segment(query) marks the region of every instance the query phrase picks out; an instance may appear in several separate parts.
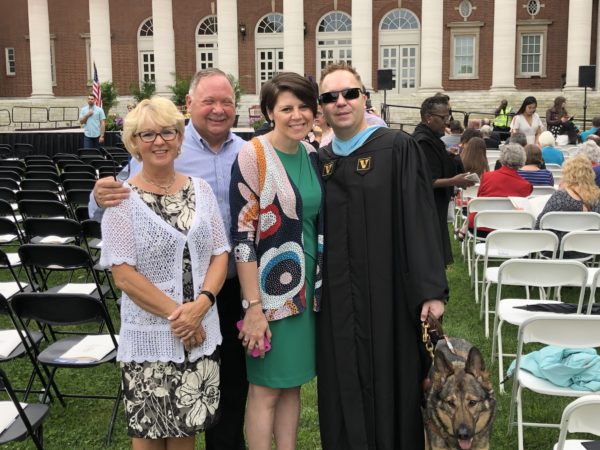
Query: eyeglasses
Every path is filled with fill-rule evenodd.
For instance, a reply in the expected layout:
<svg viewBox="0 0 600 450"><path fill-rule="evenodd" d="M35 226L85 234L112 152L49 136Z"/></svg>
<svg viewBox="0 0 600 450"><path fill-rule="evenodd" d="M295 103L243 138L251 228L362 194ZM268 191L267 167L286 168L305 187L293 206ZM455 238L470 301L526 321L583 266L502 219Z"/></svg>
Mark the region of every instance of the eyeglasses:
<svg viewBox="0 0 600 450"><path fill-rule="evenodd" d="M450 115L444 115L432 113L430 113L430 115L438 117L441 119L443 120L441 121L448 122L450 119Z"/></svg>
<svg viewBox="0 0 600 450"><path fill-rule="evenodd" d="M142 131L136 134L142 141L146 143L153 143L159 134L164 141L170 141L174 140L178 133L178 130L174 128L168 128L158 132L152 131L150 130L146 131Z"/></svg>
<svg viewBox="0 0 600 450"><path fill-rule="evenodd" d="M358 98L363 92L361 88L349 88L339 91L332 91L324 93L319 96L319 99L322 104L327 104L336 102L338 100L340 93L346 100L350 100Z"/></svg>

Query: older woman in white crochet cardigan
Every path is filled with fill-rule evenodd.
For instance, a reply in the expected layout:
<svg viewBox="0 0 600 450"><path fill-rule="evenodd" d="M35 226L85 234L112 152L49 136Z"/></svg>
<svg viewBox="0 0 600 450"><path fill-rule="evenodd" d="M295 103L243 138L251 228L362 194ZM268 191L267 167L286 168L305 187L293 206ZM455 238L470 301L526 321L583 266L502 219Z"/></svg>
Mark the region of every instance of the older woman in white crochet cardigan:
<svg viewBox="0 0 600 450"><path fill-rule="evenodd" d="M101 262L111 267L116 284L122 291L120 340L117 358L121 364L128 431L134 449L194 449L195 434L213 425L220 397L218 345L222 342L215 299L226 277L229 245L216 200L209 185L202 180L188 177L175 171L174 162L180 151L184 129L184 119L173 103L163 98L155 97L143 101L125 117L124 142L128 151L143 164L141 170L127 182L132 192L122 203L105 211L102 223L104 241Z"/></svg>

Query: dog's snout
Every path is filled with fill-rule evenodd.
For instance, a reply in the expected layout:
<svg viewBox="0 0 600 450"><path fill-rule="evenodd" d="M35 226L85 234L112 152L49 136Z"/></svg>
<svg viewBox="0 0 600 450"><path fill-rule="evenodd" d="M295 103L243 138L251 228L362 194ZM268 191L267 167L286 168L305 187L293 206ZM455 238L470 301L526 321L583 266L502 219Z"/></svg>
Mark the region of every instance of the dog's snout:
<svg viewBox="0 0 600 450"><path fill-rule="evenodd" d="M462 440L466 440L471 438L471 433L469 429L466 425L462 424L463 425L460 425L457 431L457 435L458 439Z"/></svg>

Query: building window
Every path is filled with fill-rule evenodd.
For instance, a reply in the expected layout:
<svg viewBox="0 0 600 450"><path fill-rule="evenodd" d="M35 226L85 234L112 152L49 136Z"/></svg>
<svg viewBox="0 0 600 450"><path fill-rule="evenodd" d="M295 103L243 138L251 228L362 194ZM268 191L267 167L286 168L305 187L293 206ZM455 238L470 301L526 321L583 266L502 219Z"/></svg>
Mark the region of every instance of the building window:
<svg viewBox="0 0 600 450"><path fill-rule="evenodd" d="M522 34L520 46L521 47L520 68L521 75L541 75L542 41L542 34Z"/></svg>
<svg viewBox="0 0 600 450"><path fill-rule="evenodd" d="M348 14L341 12L333 12L326 15L320 22L318 28L318 32L350 32L352 28L352 23L351 18Z"/></svg>
<svg viewBox="0 0 600 450"><path fill-rule="evenodd" d="M142 22L138 30L138 55L139 78L140 82L155 82L155 66L153 42L153 19L150 17Z"/></svg>
<svg viewBox="0 0 600 450"><path fill-rule="evenodd" d="M532 17L536 15L540 12L541 6L540 0L529 0L527 3L526 7L527 9L527 13L532 16Z"/></svg>
<svg viewBox="0 0 600 450"><path fill-rule="evenodd" d="M474 35L460 35L454 36L453 43L454 48L453 61L453 73L455 77L463 77L472 78L475 74L475 43L476 39Z"/></svg>
<svg viewBox="0 0 600 450"><path fill-rule="evenodd" d="M419 25L416 16L411 12L405 9L395 9L389 13L383 18L380 29L383 30L403 30L418 29Z"/></svg>
<svg viewBox="0 0 600 450"><path fill-rule="evenodd" d="M218 37L217 16L212 15L207 17L200 22L196 36L196 70L201 70L218 66Z"/></svg>
<svg viewBox="0 0 600 450"><path fill-rule="evenodd" d="M256 70L256 92L259 92L263 84L270 79L277 73L283 71L283 15L279 13L270 13L259 20L255 30Z"/></svg>
<svg viewBox="0 0 600 450"><path fill-rule="evenodd" d="M461 17L466 21L473 11L473 7L470 1L468 0L462 0L459 5L458 7L458 11Z"/></svg>
<svg viewBox="0 0 600 450"><path fill-rule="evenodd" d="M139 36L142 37L153 37L153 20L154 19L150 18L143 23L140 29Z"/></svg>
<svg viewBox="0 0 600 450"><path fill-rule="evenodd" d="M155 81L155 69L154 56L154 52L141 52L141 70L142 80L146 82L148 81L153 82Z"/></svg>
<svg viewBox="0 0 600 450"><path fill-rule="evenodd" d="M418 71L419 63L420 31L420 26L417 16L408 9L395 9L390 11L382 18L379 28L379 69L392 69L393 92L400 92L417 88L419 75Z"/></svg>
<svg viewBox="0 0 600 450"><path fill-rule="evenodd" d="M257 33L283 33L283 15L278 13L273 13L264 17L259 23L257 29Z"/></svg>
<svg viewBox="0 0 600 450"><path fill-rule="evenodd" d="M317 65L316 78L319 79L322 70L328 65L335 62L345 62L351 65L352 59L351 38L352 22L351 18L347 13L337 11L326 14L318 23L317 30L317 56L316 54Z"/></svg>
<svg viewBox="0 0 600 450"><path fill-rule="evenodd" d="M16 75L15 58L15 49L13 48L5 48L6 73L7 75L12 76Z"/></svg>

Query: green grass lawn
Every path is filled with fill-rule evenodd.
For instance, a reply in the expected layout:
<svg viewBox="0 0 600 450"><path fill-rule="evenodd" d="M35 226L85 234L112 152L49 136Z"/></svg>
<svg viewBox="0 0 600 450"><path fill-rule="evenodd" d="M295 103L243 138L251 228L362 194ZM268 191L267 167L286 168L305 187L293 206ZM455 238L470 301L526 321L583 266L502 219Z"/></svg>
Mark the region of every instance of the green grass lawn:
<svg viewBox="0 0 600 450"><path fill-rule="evenodd" d="M111 400L94 400L68 399L66 409L57 404L52 404L49 417L44 427L45 446L48 450L99 449L103 447L112 405ZM479 318L479 305L475 305L473 293L470 287L466 266L455 244L454 249L456 262L448 270L447 274L451 289L451 298L445 317L445 330L448 335L464 338L480 348L489 366L492 342L484 337L483 325ZM116 366L105 366L100 368L85 370L60 370L57 381L63 391L79 391L111 393L116 392L120 372ZM316 384L314 380L302 388L302 412L298 440L298 449L305 450L319 449L320 445L316 399ZM508 435L508 414L510 394L500 395L497 386L497 364L489 367L491 377L495 384L497 396L497 417L490 446L491 450L513 450L517 448L516 429ZM524 395L524 414L526 419L559 421L562 409L570 400ZM549 450L558 438L558 429L525 428L525 448L533 450ZM14 385L23 386L29 373L30 365L26 359L10 362L1 366L7 372ZM107 448L114 449L130 448L129 440L126 435L123 406L119 411L112 444ZM507 326L504 330L505 348L509 351L515 347L516 328ZM7 446L8 449L34 449L32 443L28 440L22 443ZM197 449L203 449L203 435L197 438ZM509 393L512 384L509 380L506 387ZM0 328L7 322L0 317ZM515 295L521 295L521 291L515 291ZM116 315L116 307L111 311Z"/></svg>

